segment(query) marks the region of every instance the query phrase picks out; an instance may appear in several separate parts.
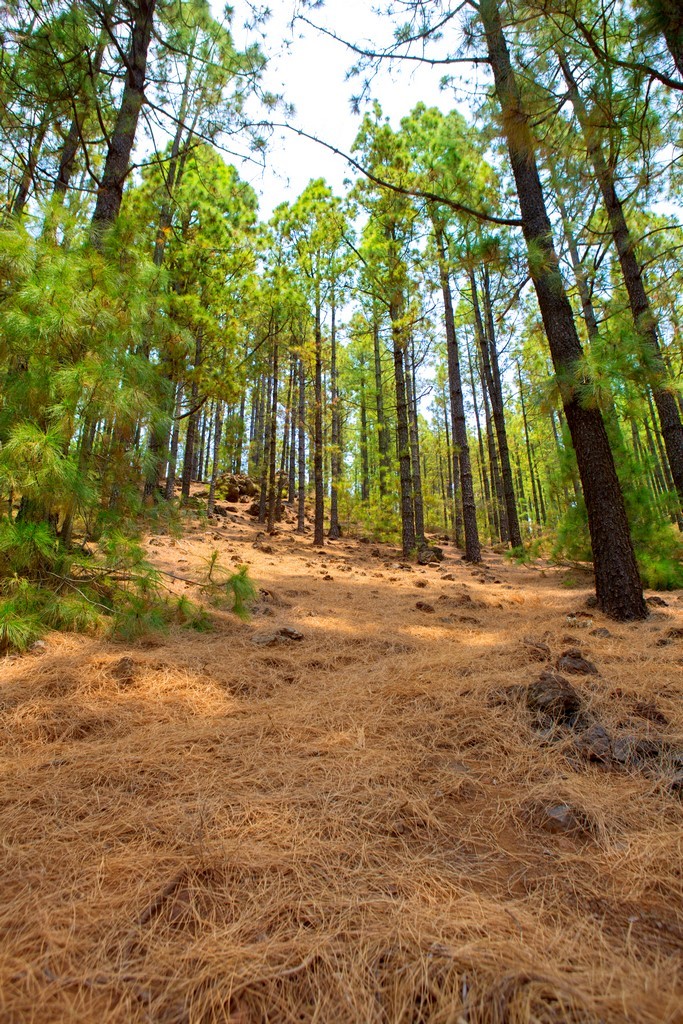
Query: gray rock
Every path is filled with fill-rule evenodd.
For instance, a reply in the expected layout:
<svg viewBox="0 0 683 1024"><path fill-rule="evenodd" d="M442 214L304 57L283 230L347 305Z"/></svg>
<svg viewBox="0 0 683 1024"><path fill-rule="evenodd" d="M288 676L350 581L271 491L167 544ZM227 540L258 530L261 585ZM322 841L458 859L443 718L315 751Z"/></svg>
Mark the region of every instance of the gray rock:
<svg viewBox="0 0 683 1024"><path fill-rule="evenodd" d="M573 807L567 804L559 804L543 807L540 814L540 825L546 831L552 834L574 834L583 830L582 822Z"/></svg>
<svg viewBox="0 0 683 1024"><path fill-rule="evenodd" d="M257 646L273 646L282 643L286 643L303 640L305 635L293 627L285 626L272 633L254 634L250 641Z"/></svg>

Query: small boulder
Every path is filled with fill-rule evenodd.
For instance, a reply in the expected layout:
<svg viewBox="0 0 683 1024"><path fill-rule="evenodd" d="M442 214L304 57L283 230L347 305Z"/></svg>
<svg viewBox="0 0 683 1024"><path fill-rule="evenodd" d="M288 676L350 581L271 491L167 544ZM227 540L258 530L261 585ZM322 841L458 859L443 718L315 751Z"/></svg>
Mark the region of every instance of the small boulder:
<svg viewBox="0 0 683 1024"><path fill-rule="evenodd" d="M417 610L421 611L425 613L434 613L434 606L424 601L417 601L415 606Z"/></svg>
<svg viewBox="0 0 683 1024"><path fill-rule="evenodd" d="M562 654L558 660L557 666L558 670L573 674L586 675L598 675L598 671L595 665L584 657L578 648L569 648Z"/></svg>
<svg viewBox="0 0 683 1024"><path fill-rule="evenodd" d="M608 638L614 636L607 628L603 627L598 627L598 628L591 630L589 635L599 638Z"/></svg>
<svg viewBox="0 0 683 1024"><path fill-rule="evenodd" d="M132 685L135 680L136 670L136 664L132 658L128 656L124 656L117 661L111 668L111 674L119 686L124 687Z"/></svg>
<svg viewBox="0 0 683 1024"><path fill-rule="evenodd" d="M570 683L562 676L551 671L544 671L537 682L530 685L527 690L527 708L541 718L547 719L557 724L574 724L581 708L581 699L578 693Z"/></svg>
<svg viewBox="0 0 683 1024"><path fill-rule="evenodd" d="M668 602L663 599L657 595L654 595L646 598L646 604L652 607L668 607Z"/></svg>
<svg viewBox="0 0 683 1024"><path fill-rule="evenodd" d="M540 826L546 831L552 834L575 834L584 830L580 817L571 805L562 803L543 807L540 812Z"/></svg>
<svg viewBox="0 0 683 1024"><path fill-rule="evenodd" d="M417 579L419 580L416 580L414 585L419 588L425 588L428 586L427 581L422 579Z"/></svg>
<svg viewBox="0 0 683 1024"><path fill-rule="evenodd" d="M543 642L535 640L526 636L522 641L523 648L528 660L538 662L548 661L551 656L551 651L548 645Z"/></svg>
<svg viewBox="0 0 683 1024"><path fill-rule="evenodd" d="M251 642L258 646L273 646L283 642L288 643L288 642L301 641L304 639L304 634L292 627L285 626L272 633L256 634L251 638Z"/></svg>
<svg viewBox="0 0 683 1024"><path fill-rule="evenodd" d="M427 565L435 563L441 560L437 555L435 549L428 547L423 547L418 550L417 555L417 561L419 565ZM443 558L443 553L440 557Z"/></svg>

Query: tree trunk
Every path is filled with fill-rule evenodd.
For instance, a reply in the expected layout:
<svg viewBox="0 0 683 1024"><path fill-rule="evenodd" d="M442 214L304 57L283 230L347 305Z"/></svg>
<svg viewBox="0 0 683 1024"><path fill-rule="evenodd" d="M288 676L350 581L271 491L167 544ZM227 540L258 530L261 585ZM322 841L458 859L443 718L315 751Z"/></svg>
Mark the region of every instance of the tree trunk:
<svg viewBox="0 0 683 1024"><path fill-rule="evenodd" d="M402 311L401 299L393 300L390 306L390 314L392 330L395 386L397 411L397 442L400 476L400 495L402 530L402 549L404 557L410 557L416 546L416 535L414 515L413 486L411 467L411 450L409 430L404 363L404 352L405 342L399 325Z"/></svg>
<svg viewBox="0 0 683 1024"><path fill-rule="evenodd" d="M593 552L598 606L608 615L619 620L643 619L647 614L623 499L606 430L599 409L582 407L571 382L573 366L583 356L571 309L562 280L537 166L530 127L510 61L496 0L481 0L479 8L485 31L489 58L494 77L496 93L502 110L504 130L521 209L522 227L529 254L529 269L536 292L554 366L562 388L564 408L578 462L586 505Z"/></svg>
<svg viewBox="0 0 683 1024"><path fill-rule="evenodd" d="M415 374L414 342L411 337L410 350L410 355L408 359L408 346L404 353L404 363L406 370L406 397L410 444L415 530L417 548L428 547L424 531L424 509L418 426L417 417L417 404Z"/></svg>
<svg viewBox="0 0 683 1024"><path fill-rule="evenodd" d="M455 454L458 462L460 487L462 496L462 510L465 539L465 559L470 562L481 562L481 550L476 513L476 508L463 395L458 345L455 329L453 305L444 234L433 216L432 218L439 257L439 273L443 300L447 350L449 390ZM455 465L453 477L457 477Z"/></svg>
<svg viewBox="0 0 683 1024"><path fill-rule="evenodd" d="M181 505L185 505L189 502L190 494L190 489L193 473L197 423L198 412L191 412L188 418L183 465L181 487ZM195 409L198 399L199 392L198 379L198 369L201 361L202 349L202 332L198 329L195 346L194 371L190 394L190 408Z"/></svg>
<svg viewBox="0 0 683 1024"><path fill-rule="evenodd" d="M273 380L272 391L272 399L269 436L268 481L268 504L267 527L270 533L274 532L275 526L277 495L276 464L277 446L278 381L279 367L279 345L276 337L273 346L272 375Z"/></svg>
<svg viewBox="0 0 683 1024"><path fill-rule="evenodd" d="M379 320L376 311L373 310L373 346L374 362L377 428L379 459L379 489L381 498L386 495L388 487L388 475L390 463L389 456L389 439L384 408L384 404L380 344Z"/></svg>
<svg viewBox="0 0 683 1024"><path fill-rule="evenodd" d="M368 451L368 436L367 413L365 381L365 365L363 361L360 367L360 445L361 467L361 501L367 503L370 496L370 485Z"/></svg>
<svg viewBox="0 0 683 1024"><path fill-rule="evenodd" d="M130 158L134 143L140 111L143 104L148 52L152 31L156 0L139 0L131 6L133 24L129 50L126 59L126 75L122 97L115 125L110 140L91 225L91 240L95 248L102 249L104 232L114 224L120 210L125 180L129 171Z"/></svg>
<svg viewBox="0 0 683 1024"><path fill-rule="evenodd" d="M306 404L305 389L306 383L303 357L299 357L299 391L298 414L298 488L297 533L301 534L305 533L305 501L306 479L306 427L305 423L306 411Z"/></svg>
<svg viewBox="0 0 683 1024"><path fill-rule="evenodd" d="M323 398L322 375L322 343L321 304L319 296L316 296L314 338L315 344L314 393L314 481L315 501L314 524L314 545L319 547L324 545L324 485L323 462Z"/></svg>
<svg viewBox="0 0 683 1024"><path fill-rule="evenodd" d="M213 515L215 504L215 495L218 476L220 446L222 437L223 415L223 403L217 400L215 411L213 437L213 457L209 493L207 504L207 515Z"/></svg>
<svg viewBox="0 0 683 1024"><path fill-rule="evenodd" d="M341 422L339 401L337 359L336 318L335 300L333 295L331 309L331 331L330 335L331 349L330 381L331 387L331 484L330 507L330 524L327 536L331 539L338 539L342 533L339 522L338 509L338 488L341 475Z"/></svg>
<svg viewBox="0 0 683 1024"><path fill-rule="evenodd" d="M488 357L485 363L485 370L491 398L492 409L497 439L509 537L512 548L518 548L522 545L510 458L505 419L502 386L498 357L496 336L488 271L485 266L482 273L484 288L483 292L487 329L484 333L488 344Z"/></svg>
<svg viewBox="0 0 683 1024"><path fill-rule="evenodd" d="M176 396L174 421L172 429L167 473L165 491L166 500L170 500L174 499L175 489L176 471L180 429L180 418L182 407L183 387L178 383Z"/></svg>

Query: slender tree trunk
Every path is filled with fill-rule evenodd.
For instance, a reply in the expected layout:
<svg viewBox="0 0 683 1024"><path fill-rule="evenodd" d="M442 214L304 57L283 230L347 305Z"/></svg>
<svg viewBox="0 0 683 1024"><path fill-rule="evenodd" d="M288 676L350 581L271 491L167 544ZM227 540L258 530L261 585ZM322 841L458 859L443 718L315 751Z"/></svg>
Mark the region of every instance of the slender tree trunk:
<svg viewBox="0 0 683 1024"><path fill-rule="evenodd" d="M402 302L400 298L391 302L390 311L392 330L395 384L397 413L397 442L400 476L400 495L402 530L402 548L404 557L410 556L416 546L416 533L414 516L413 485L411 469L411 450L409 430L404 361L404 353L405 341L399 325L402 312Z"/></svg>
<svg viewBox="0 0 683 1024"><path fill-rule="evenodd" d="M188 418L181 486L181 505L186 505L190 498L190 489L193 473L194 459L198 416L198 412L191 412ZM190 408L194 409L197 404L199 392L198 377L198 369L200 365L202 356L202 333L200 328L196 335L194 366L194 371L190 395Z"/></svg>
<svg viewBox="0 0 683 1024"><path fill-rule="evenodd" d="M428 547L424 531L424 508L418 427L415 370L414 344L411 337L410 348L410 357L407 358L409 349L407 345L404 355L404 360L406 372L406 397L410 445L412 476L414 514L416 543L418 548Z"/></svg>
<svg viewBox="0 0 683 1024"><path fill-rule="evenodd" d="M58 170L53 187L53 196L61 202L64 198L69 187L79 147L82 143L83 137L83 130L89 113L92 100L96 101L97 83L100 73L108 38L107 32L103 29L100 33L95 51L90 64L88 93L83 90L84 96L80 109L75 109L69 130L62 146Z"/></svg>
<svg viewBox="0 0 683 1024"><path fill-rule="evenodd" d="M213 455L209 494L207 504L207 515L213 515L215 505L215 497L219 468L220 446L222 437L223 415L223 403L217 400L215 409L213 437Z"/></svg>
<svg viewBox="0 0 683 1024"><path fill-rule="evenodd" d="M366 504L369 501L370 493L370 481L368 447L368 428L366 395L365 378L365 365L362 363L360 371L361 375L360 380L360 430L361 434L360 441L361 473L361 501Z"/></svg>
<svg viewBox="0 0 683 1024"><path fill-rule="evenodd" d="M122 97L115 125L110 140L91 225L91 242L97 249L102 247L104 233L117 219L121 204L125 180L129 171L130 159L135 139L140 111L143 104L148 52L152 31L156 0L136 0L130 7L133 23L129 49L126 60L126 75Z"/></svg>
<svg viewBox="0 0 683 1024"><path fill-rule="evenodd" d="M520 204L524 237L530 254L529 265L555 369L562 386L564 408L577 458L586 505L593 552L598 606L611 617L621 620L642 619L647 613L623 500L605 426L598 408L584 408L570 383L573 369L582 352L571 309L563 284L538 171L530 125L512 69L500 18L497 0L481 0L479 10L486 34L487 46Z"/></svg>
<svg viewBox="0 0 683 1024"><path fill-rule="evenodd" d="M486 469L486 462L476 390L473 363L470 348L467 344L468 364L470 383L477 435L479 459L479 466L481 477L481 483L489 536L493 535L490 513L491 505L491 492L488 475Z"/></svg>
<svg viewBox="0 0 683 1024"><path fill-rule="evenodd" d="M264 413L263 438L260 459L260 476L259 481L260 485L259 508L258 522L264 524L267 519L269 503L268 483L269 477L269 458L272 424L273 402L275 383L274 377L269 375L265 377L266 397L266 403Z"/></svg>
<svg viewBox="0 0 683 1024"><path fill-rule="evenodd" d="M483 403L492 497L492 520L498 542L508 543L509 539L501 475L499 465L488 393L481 363L481 349L478 353L477 365Z"/></svg>
<svg viewBox="0 0 683 1024"><path fill-rule="evenodd" d="M180 418L182 407L183 387L178 383L176 395L174 420L172 429L165 492L166 501L174 499L175 489L176 471L180 429Z"/></svg>
<svg viewBox="0 0 683 1024"><path fill-rule="evenodd" d="M541 519L540 508L538 499L537 484L532 456L532 452L529 434L528 425L522 380L519 364L517 364L517 369L522 417L526 452L531 484L536 523L540 525L542 521Z"/></svg>
<svg viewBox="0 0 683 1024"><path fill-rule="evenodd" d="M298 465L297 469L298 475L297 498L298 502L297 533L303 534L305 530L305 503L306 481L306 395L305 391L306 383L303 357L299 357L299 392L298 415Z"/></svg>
<svg viewBox="0 0 683 1024"><path fill-rule="evenodd" d="M379 489L381 498L386 495L388 486L388 475L390 462L389 457L389 438L385 416L380 346L379 320L376 311L373 310L373 342L377 427L379 462Z"/></svg>
<svg viewBox="0 0 683 1024"><path fill-rule="evenodd" d="M292 400L290 430L289 461L288 474L288 504L294 504L296 491L296 461L297 453L296 448L297 426L298 404L298 378L297 374L298 364L298 358L293 355L292 362Z"/></svg>
<svg viewBox="0 0 683 1024"><path fill-rule="evenodd" d="M510 458L505 419L502 385L499 364L488 269L484 267L482 272L483 280L483 292L487 329L484 333L488 342L488 358L485 365L491 398L492 410L496 432L507 521L510 543L514 549L522 546Z"/></svg>
<svg viewBox="0 0 683 1024"><path fill-rule="evenodd" d="M335 301L333 295L331 309L331 331L330 335L331 351L330 381L331 385L331 484L330 507L330 524L327 535L331 539L338 539L342 532L339 522L338 507L338 490L341 473L341 433L340 426L341 420L339 402L337 356L336 323L336 316Z"/></svg>
<svg viewBox="0 0 683 1024"><path fill-rule="evenodd" d="M481 561L481 551L476 514L476 509L464 404L458 345L455 329L453 305L444 234L434 216L432 218L439 257L439 273L443 300L447 350L449 390L454 440L454 452L458 463L454 467L454 481L459 476L462 499L462 513L465 537L465 559L476 564ZM456 493L453 500L458 501ZM456 544L458 530L456 526Z"/></svg>
<svg viewBox="0 0 683 1024"><path fill-rule="evenodd" d="M277 455L277 427L278 393L279 355L279 345L276 337L273 346L272 375L273 380L272 391L272 402L269 435L268 486L268 515L267 522L268 530L271 534L275 528L277 497L276 459Z"/></svg>
<svg viewBox="0 0 683 1024"><path fill-rule="evenodd" d="M194 64L193 53L196 35L192 42L190 52L187 58L185 77L183 85L176 129L172 143L165 183L165 197L160 211L154 250L153 261L156 266L162 265L168 233L172 223L174 191L183 136L186 130L185 124L190 95L190 89Z"/></svg>
<svg viewBox="0 0 683 1024"><path fill-rule="evenodd" d="M35 174L41 149L50 123L50 110L47 108L39 125L34 138L31 143L20 182L17 189L12 207L12 216L18 220L23 214L28 198L31 187L34 183Z"/></svg>
<svg viewBox="0 0 683 1024"><path fill-rule="evenodd" d="M314 524L314 546L321 547L324 543L324 486L323 463L324 454L323 447L323 397L322 374L322 343L321 304L319 296L316 296L315 307L315 319L314 338L315 342L314 411L314 481L315 501Z"/></svg>

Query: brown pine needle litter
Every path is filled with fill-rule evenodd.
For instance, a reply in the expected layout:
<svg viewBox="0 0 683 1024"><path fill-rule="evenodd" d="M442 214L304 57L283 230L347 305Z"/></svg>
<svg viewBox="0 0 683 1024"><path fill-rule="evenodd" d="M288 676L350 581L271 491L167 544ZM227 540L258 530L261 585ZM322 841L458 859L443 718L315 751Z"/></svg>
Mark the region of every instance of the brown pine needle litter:
<svg viewBox="0 0 683 1024"><path fill-rule="evenodd" d="M319 1022L323 1024L521 1024L525 1022L683 1022L683 805L676 780L683 743L683 641L667 633L683 625L683 607L675 594L642 625L613 625L596 612L575 620L590 590L580 570L538 565L522 569L487 551L483 574L464 566L450 546L442 567L405 569L393 550L342 540L318 553L284 526L266 545L252 546L257 528L237 512L219 534L199 525L180 542L152 539L149 553L160 567L190 576L214 547L225 563L246 561L265 598L249 624L217 612L212 634L185 630L127 645L90 637L50 635L45 650L6 660L0 669L0 841L0 1020L5 1024L153 1022L160 1024ZM591 760L577 752L574 729L539 727L527 707L525 689L571 645L596 665L599 675L569 676L591 721L645 750L644 760L618 764ZM287 625L302 631L304 640L256 644L251 639ZM569 830L548 828L548 811L559 808L577 825Z"/></svg>

